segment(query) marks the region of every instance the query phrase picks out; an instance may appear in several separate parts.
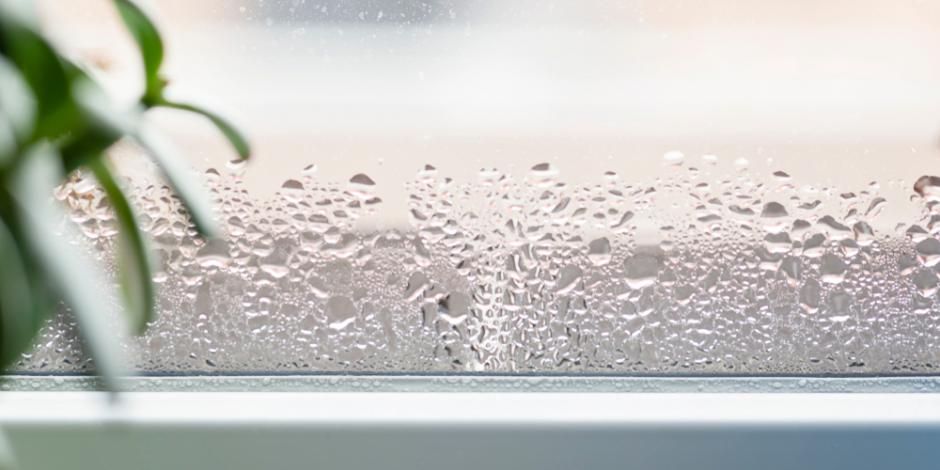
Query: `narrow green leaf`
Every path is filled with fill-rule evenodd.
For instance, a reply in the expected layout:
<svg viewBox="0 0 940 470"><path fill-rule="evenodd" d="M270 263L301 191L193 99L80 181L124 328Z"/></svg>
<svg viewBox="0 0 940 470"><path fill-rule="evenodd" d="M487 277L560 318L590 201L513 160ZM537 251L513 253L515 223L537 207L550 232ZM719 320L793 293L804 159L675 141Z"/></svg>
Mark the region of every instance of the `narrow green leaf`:
<svg viewBox="0 0 940 470"><path fill-rule="evenodd" d="M143 125L137 130L134 136L147 151L162 171L165 177L186 207L197 230L204 236L210 237L216 233L216 225L210 197L200 181L186 162L163 136L150 127Z"/></svg>
<svg viewBox="0 0 940 470"><path fill-rule="evenodd" d="M247 140L243 135L231 122L219 115L202 107L191 104L168 101L164 100L157 103L156 105L182 110L199 114L210 120L226 138L234 148L242 160L250 158L251 154L250 146Z"/></svg>
<svg viewBox="0 0 940 470"><path fill-rule="evenodd" d="M102 87L81 70L77 68L71 72L75 76L72 81L72 92L77 106L82 114L83 120L86 126L97 128L113 137L121 137L132 132L139 118L136 113L129 112L117 106Z"/></svg>
<svg viewBox="0 0 940 470"><path fill-rule="evenodd" d="M145 126L140 116L133 112L122 112L117 109L106 94L92 81L85 76L75 80L73 93L84 118L85 129L81 132L76 132L74 138L63 147L63 154L67 173L81 165L90 164L116 141L125 135L134 136L144 147L160 167L168 181L186 206L198 230L204 235L210 235L216 230L210 200L201 183L192 173L185 162L171 144L155 131Z"/></svg>
<svg viewBox="0 0 940 470"><path fill-rule="evenodd" d="M10 21L14 21L28 27L34 28L38 27L38 17L35 6L35 2L31 0L0 0L0 15L2 15Z"/></svg>
<svg viewBox="0 0 940 470"><path fill-rule="evenodd" d="M0 171L15 160L17 152L17 141L13 127L3 113L0 113Z"/></svg>
<svg viewBox="0 0 940 470"><path fill-rule="evenodd" d="M101 87L76 67L69 70L73 77L72 94L82 119L81 124L67 138L62 140L60 153L63 159L65 172L69 173L92 160L97 158L109 147L126 135L132 134L139 119L138 114L119 109Z"/></svg>
<svg viewBox="0 0 940 470"><path fill-rule="evenodd" d="M98 373L110 390L117 390L118 377L126 373L120 341L126 337L128 329L124 319L101 292L107 282L95 265L79 250L74 249L64 241L75 235L70 225L60 223L64 218L63 212L52 203L50 195L62 177L58 156L49 145L39 144L30 150L10 180L18 216L22 223L23 242L27 244L30 258L73 311L86 345L95 361ZM64 238L56 233L65 230Z"/></svg>
<svg viewBox="0 0 940 470"><path fill-rule="evenodd" d="M3 261L0 265L0 342L0 366L7 367L19 358L20 354L30 347L36 334L49 314L50 305L47 299L48 294L25 263L21 255L21 247L9 225L15 225L16 220L7 214L7 220L0 220L0 257Z"/></svg>
<svg viewBox="0 0 940 470"><path fill-rule="evenodd" d="M30 136L35 118L36 105L28 85L15 66L4 57L0 55L0 114L4 114L18 142L23 142Z"/></svg>
<svg viewBox="0 0 940 470"><path fill-rule="evenodd" d="M0 470L16 470L19 466L16 460L15 454L4 431L0 428Z"/></svg>
<svg viewBox="0 0 940 470"><path fill-rule="evenodd" d="M145 76L145 85L144 102L148 103L159 98L166 83L160 75L160 70L164 56L164 45L158 29L144 8L135 0L115 0L115 4L126 27L133 37L138 46L143 64Z"/></svg>
<svg viewBox="0 0 940 470"><path fill-rule="evenodd" d="M6 16L4 9L0 9L0 36L5 47L4 54L18 69L31 89L37 105L36 122L32 140L54 139L67 132L79 119L70 94L69 80L59 56L48 42L36 31L17 19L18 15Z"/></svg>
<svg viewBox="0 0 940 470"><path fill-rule="evenodd" d="M155 292L151 271L151 253L137 224L135 213L104 158L98 158L90 161L88 165L104 190L109 201L115 212L116 218L119 224L117 261L125 308L131 317L131 323L136 333L141 334L154 316Z"/></svg>

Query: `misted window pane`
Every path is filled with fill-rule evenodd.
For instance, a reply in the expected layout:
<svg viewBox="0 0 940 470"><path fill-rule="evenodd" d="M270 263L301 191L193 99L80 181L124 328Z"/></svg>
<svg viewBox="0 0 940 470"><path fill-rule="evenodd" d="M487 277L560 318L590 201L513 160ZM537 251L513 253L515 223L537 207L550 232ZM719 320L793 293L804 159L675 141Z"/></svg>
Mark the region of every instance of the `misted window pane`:
<svg viewBox="0 0 940 470"><path fill-rule="evenodd" d="M169 69L186 94L226 109L250 131L259 153L249 166L228 164L232 152L199 119L167 112L156 117L212 188L226 236L207 242L195 237L170 190L147 175L136 148L126 144L113 156L135 181L137 200L161 265L159 320L129 348L139 370L152 373L461 372L758 374L763 373L936 373L940 358L940 307L937 303L940 256L940 172L936 141L940 128L940 9L933 2L775 2L572 1L163 1L156 5L170 36ZM136 67L116 28L105 25L96 0L47 4L49 22L88 40L71 46L79 57L94 58L116 90L132 96ZM57 192L90 242L107 258L114 242L113 221L92 178L76 177ZM88 370L89 364L67 314L45 330L37 349L17 367L28 372Z"/></svg>

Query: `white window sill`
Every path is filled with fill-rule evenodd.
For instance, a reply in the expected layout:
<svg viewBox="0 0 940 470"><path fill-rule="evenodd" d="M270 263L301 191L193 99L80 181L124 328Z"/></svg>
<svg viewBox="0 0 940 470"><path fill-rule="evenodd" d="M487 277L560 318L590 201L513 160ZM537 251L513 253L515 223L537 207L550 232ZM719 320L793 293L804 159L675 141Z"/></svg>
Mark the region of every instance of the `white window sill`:
<svg viewBox="0 0 940 470"><path fill-rule="evenodd" d="M240 468L395 469L446 468L450 470L489 468L526 469L565 468L724 469L861 468L937 468L940 452L940 394L896 394L573 393L310 393L280 392L142 392L124 394L116 406L109 406L102 392L8 392L0 395L0 419L25 468Z"/></svg>

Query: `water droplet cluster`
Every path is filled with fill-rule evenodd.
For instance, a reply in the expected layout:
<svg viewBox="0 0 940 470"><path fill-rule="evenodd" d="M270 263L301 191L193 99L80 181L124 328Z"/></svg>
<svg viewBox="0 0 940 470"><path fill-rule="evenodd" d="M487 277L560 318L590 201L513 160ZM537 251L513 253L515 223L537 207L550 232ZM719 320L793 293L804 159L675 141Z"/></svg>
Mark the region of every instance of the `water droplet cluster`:
<svg viewBox="0 0 940 470"><path fill-rule="evenodd" d="M611 170L590 184L570 185L552 163L539 163L520 176L485 167L469 182L457 182L428 164L407 184L408 227L362 230L356 222L384 208L372 175L354 174L345 181L322 181L313 165L283 183L274 197L262 200L246 192L239 176L210 169L206 173L226 235L211 241L199 239L170 189L159 185L135 185L134 200L158 258L159 315L146 334L127 346L139 371L159 373L367 372L672 373L935 373L940 363L940 280L940 177L924 176L905 189L920 212L919 219L882 231L877 217L890 202L877 183L849 192L843 188L799 186L781 169L758 176L745 159L724 175L712 169L718 157L690 158L676 151L663 156L668 175L644 184L629 182ZM79 174L57 190L56 197L71 208L71 219L110 265L117 227L95 181ZM94 367L83 352L71 318L66 311L43 331L38 346L17 365L21 371L80 372Z"/></svg>

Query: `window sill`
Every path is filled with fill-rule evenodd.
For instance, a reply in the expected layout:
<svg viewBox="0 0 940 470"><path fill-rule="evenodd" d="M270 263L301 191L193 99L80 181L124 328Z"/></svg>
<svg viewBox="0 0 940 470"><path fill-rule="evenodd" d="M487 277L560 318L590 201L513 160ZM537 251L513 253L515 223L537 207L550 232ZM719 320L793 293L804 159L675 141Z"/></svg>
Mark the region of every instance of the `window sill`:
<svg viewBox="0 0 940 470"><path fill-rule="evenodd" d="M934 468L940 456L940 394L693 393L445 393L163 392L126 393L110 407L103 392L8 392L0 395L0 419L24 468L226 468L410 469L427 468L470 469L621 468L634 462L644 468L746 469L823 468Z"/></svg>

